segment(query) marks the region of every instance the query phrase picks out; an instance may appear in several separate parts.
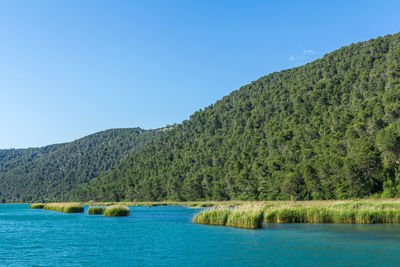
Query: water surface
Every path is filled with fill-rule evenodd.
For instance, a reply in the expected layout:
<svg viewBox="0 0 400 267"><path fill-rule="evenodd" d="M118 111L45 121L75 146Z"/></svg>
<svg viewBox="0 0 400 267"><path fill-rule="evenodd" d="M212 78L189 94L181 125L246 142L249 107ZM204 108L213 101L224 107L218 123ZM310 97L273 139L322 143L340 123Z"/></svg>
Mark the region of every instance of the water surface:
<svg viewBox="0 0 400 267"><path fill-rule="evenodd" d="M39 210L31 210L28 205L0 205L0 266L265 266L269 265L304 266L336 265L359 266L397 266L400 261L400 225L395 224L377 225L313 224L266 224L264 229L252 230L192 224L190 219L199 211L182 207L131 207L131 216L123 218L113 218L92 215L82 214L68 214Z"/></svg>

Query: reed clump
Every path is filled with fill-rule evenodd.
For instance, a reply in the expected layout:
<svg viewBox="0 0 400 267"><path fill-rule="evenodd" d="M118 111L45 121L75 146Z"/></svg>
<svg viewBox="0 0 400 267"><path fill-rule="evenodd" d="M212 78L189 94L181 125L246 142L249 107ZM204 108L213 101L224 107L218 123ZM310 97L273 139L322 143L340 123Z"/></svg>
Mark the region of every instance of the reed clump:
<svg viewBox="0 0 400 267"><path fill-rule="evenodd" d="M149 201L143 202L134 201L128 202L130 201L120 202L98 202L90 201L83 204L90 206L108 206L115 205L138 206L144 206L148 207L161 206L185 206L190 208L194 208L219 207L235 207L244 202L242 201L187 201L183 201L179 202L175 201L152 201L154 202Z"/></svg>
<svg viewBox="0 0 400 267"><path fill-rule="evenodd" d="M104 216L113 217L118 217L129 216L130 212L130 210L127 206L123 205L113 205L115 206L110 206L105 209L103 213Z"/></svg>
<svg viewBox="0 0 400 267"><path fill-rule="evenodd" d="M360 200L358 201L303 201L299 202L293 201L250 202L239 202L237 207L232 208L228 206L205 210L196 215L193 220L194 223L215 224L217 214L226 213L226 219L224 225L221 220L217 224L236 227L256 229L262 227L262 223L348 223L365 224L388 223L400 223L400 200L385 201L375 200Z"/></svg>
<svg viewBox="0 0 400 267"><path fill-rule="evenodd" d="M382 206L366 207L361 206L357 208L353 208L345 207L347 208L327 207L295 207L287 208L289 207L266 209L263 211L264 215L264 222L267 223L339 223L362 224L389 223L400 223L400 209L386 208Z"/></svg>
<svg viewBox="0 0 400 267"><path fill-rule="evenodd" d="M44 205L43 209L46 210L61 212L66 213L83 213L84 211L84 207L79 204L81 203L50 203Z"/></svg>
<svg viewBox="0 0 400 267"><path fill-rule="evenodd" d="M201 212L196 216L194 217L193 222L195 223L202 224L221 225L225 225L228 217L231 211L226 209L208 209Z"/></svg>
<svg viewBox="0 0 400 267"><path fill-rule="evenodd" d="M104 212L105 208L103 207L90 207L88 210L88 214L91 215L102 215Z"/></svg>
<svg viewBox="0 0 400 267"><path fill-rule="evenodd" d="M254 229L259 228L261 225L263 217L262 206L258 205L253 205L246 204L236 207L230 207L230 205L226 205L219 207L213 208L209 208L202 211L193 218L193 222L202 224L223 225L235 227Z"/></svg>
<svg viewBox="0 0 400 267"><path fill-rule="evenodd" d="M45 205L44 203L34 203L30 205L30 208L33 209L43 209Z"/></svg>
<svg viewBox="0 0 400 267"><path fill-rule="evenodd" d="M262 210L250 209L239 209L237 210L233 210L229 215L227 219L226 226L229 226L243 228L255 229L260 227L262 222L263 216Z"/></svg>

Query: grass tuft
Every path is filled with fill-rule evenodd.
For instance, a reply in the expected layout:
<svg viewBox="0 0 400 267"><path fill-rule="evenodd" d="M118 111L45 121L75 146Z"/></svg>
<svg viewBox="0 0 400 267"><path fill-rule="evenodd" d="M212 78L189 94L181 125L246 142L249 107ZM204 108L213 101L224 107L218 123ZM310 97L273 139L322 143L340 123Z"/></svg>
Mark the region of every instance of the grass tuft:
<svg viewBox="0 0 400 267"><path fill-rule="evenodd" d="M228 217L231 211L227 209L208 209L206 210L201 212L194 217L193 222L195 223L202 224L221 225L225 225Z"/></svg>
<svg viewBox="0 0 400 267"><path fill-rule="evenodd" d="M130 212L130 210L127 206L123 205L117 205L113 206L110 206L105 209L103 213L104 216L113 217L118 217L129 216Z"/></svg>
<svg viewBox="0 0 400 267"><path fill-rule="evenodd" d="M102 215L105 209L104 207L90 207L88 210L88 214L91 215Z"/></svg>
<svg viewBox="0 0 400 267"><path fill-rule="evenodd" d="M263 215L262 210L242 209L236 209L238 210L233 210L229 215L227 219L226 226L230 226L234 227L245 228L253 229L260 228L262 223Z"/></svg>

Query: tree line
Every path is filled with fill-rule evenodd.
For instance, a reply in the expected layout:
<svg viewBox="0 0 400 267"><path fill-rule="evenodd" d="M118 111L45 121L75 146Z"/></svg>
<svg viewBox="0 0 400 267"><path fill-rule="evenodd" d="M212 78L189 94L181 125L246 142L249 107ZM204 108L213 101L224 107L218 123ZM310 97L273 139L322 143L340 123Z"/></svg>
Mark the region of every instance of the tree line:
<svg viewBox="0 0 400 267"><path fill-rule="evenodd" d="M394 197L400 195L400 33L344 47L306 65L268 75L239 89L212 105L195 113L188 119L159 135L114 168L74 190L69 197L75 200L105 200L110 201L133 200L200 200L204 199L223 200L235 199L250 200L282 200L341 199L371 197Z"/></svg>

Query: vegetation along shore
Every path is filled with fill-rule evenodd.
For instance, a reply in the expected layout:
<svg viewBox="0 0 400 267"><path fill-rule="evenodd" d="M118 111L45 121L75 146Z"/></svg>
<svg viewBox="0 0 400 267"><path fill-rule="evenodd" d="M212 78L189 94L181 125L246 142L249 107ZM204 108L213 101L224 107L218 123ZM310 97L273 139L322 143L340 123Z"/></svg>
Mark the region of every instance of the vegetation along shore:
<svg viewBox="0 0 400 267"><path fill-rule="evenodd" d="M88 214L102 214L105 216L129 216L130 213L129 206L144 206L150 208L156 206L184 206L188 208L194 208L200 211L193 217L193 222L199 224L220 225L244 228L254 229L262 227L264 223L338 223L361 224L390 223L400 223L400 199L378 200L371 200L337 200L315 201L204 201L182 202L98 202L76 203L51 203L47 204L39 203L34 203L29 207L36 209L42 207L46 210L50 210L68 213L79 212L83 212L83 206L91 206L88 211Z"/></svg>
<svg viewBox="0 0 400 267"><path fill-rule="evenodd" d="M102 206L97 205L93 207L89 207L88 212L89 215L103 215L109 217L120 217L129 216L130 210L126 204L122 203L117 204L113 203L102 203ZM84 205L87 205L87 203L70 203L50 203L46 204L42 203L34 203L30 205L30 209L40 209L59 212L68 213L84 213ZM148 203L145 204L149 205Z"/></svg>
<svg viewBox="0 0 400 267"><path fill-rule="evenodd" d="M45 204L43 207L44 210L57 211L57 212L70 213L83 213L84 211L84 207L78 203L48 203L50 204Z"/></svg>
<svg viewBox="0 0 400 267"><path fill-rule="evenodd" d="M234 207L227 206L223 206L207 208L202 210L194 217L193 222L201 224L222 225L235 227L255 229L263 226L263 223L340 223L363 224L386 223L400 223L400 200L368 200L350 201L346 201L281 201L259 202L245 202Z"/></svg>

